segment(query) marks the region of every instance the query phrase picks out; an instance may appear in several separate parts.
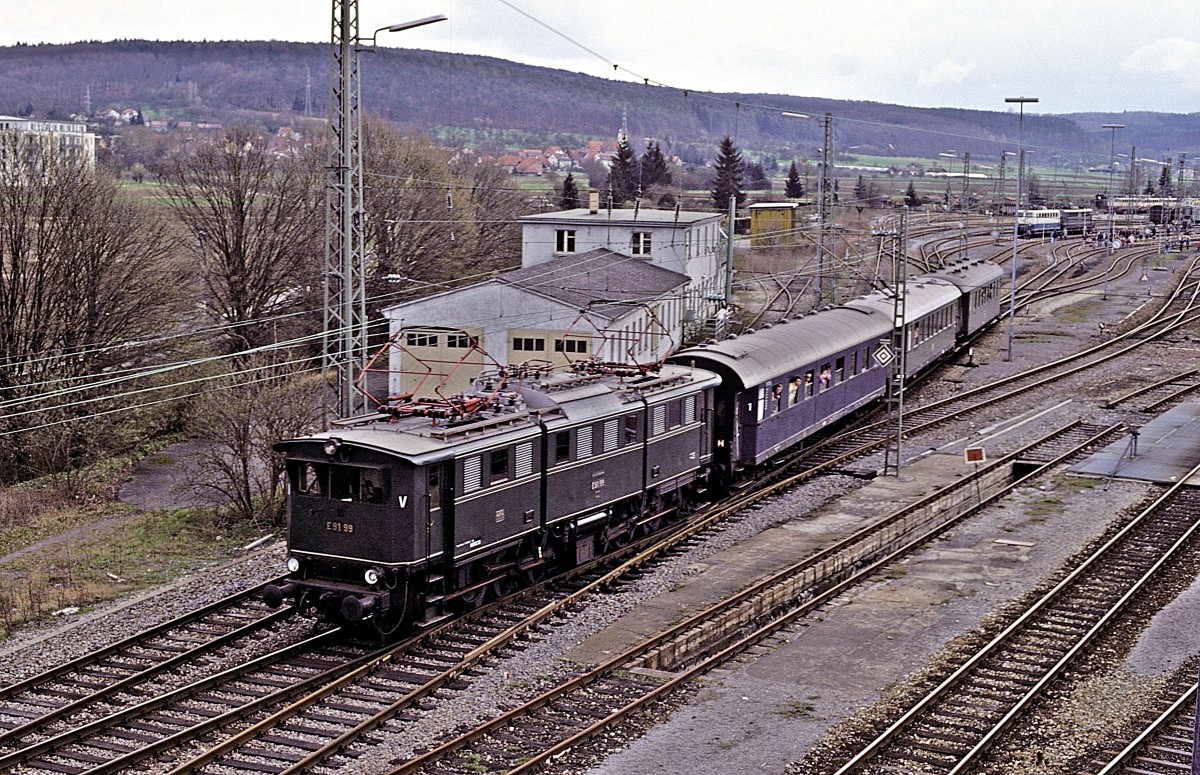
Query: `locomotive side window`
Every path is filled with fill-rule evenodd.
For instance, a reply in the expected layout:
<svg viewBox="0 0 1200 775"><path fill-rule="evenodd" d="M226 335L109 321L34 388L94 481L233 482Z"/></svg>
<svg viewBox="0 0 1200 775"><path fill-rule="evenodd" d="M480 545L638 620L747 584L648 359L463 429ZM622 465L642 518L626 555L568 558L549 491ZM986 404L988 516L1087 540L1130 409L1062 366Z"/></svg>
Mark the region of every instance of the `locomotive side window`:
<svg viewBox="0 0 1200 775"><path fill-rule="evenodd" d="M668 402L668 427L671 428L679 427L682 423L682 403L679 399Z"/></svg>
<svg viewBox="0 0 1200 775"><path fill-rule="evenodd" d="M427 487L429 508L432 510L440 508L440 496L441 492L440 479L440 467L436 465L427 468Z"/></svg>
<svg viewBox="0 0 1200 775"><path fill-rule="evenodd" d="M509 475L509 452L507 448L500 450L493 450L490 454L490 483L496 483L508 479Z"/></svg>
<svg viewBox="0 0 1200 775"><path fill-rule="evenodd" d="M555 463L558 464L569 462L571 458L570 453L570 431L562 431L555 434Z"/></svg>
<svg viewBox="0 0 1200 775"><path fill-rule="evenodd" d="M639 415L625 415L624 422L624 427L625 443L630 444L637 443L639 438L640 420Z"/></svg>

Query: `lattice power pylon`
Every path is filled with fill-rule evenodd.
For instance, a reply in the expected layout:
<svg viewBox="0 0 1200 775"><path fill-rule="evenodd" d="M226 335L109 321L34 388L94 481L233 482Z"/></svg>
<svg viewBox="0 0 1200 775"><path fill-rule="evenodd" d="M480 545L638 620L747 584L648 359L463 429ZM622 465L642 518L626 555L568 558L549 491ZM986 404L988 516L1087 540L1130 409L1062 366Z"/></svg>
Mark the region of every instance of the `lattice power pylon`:
<svg viewBox="0 0 1200 775"><path fill-rule="evenodd" d="M364 258L364 245L359 64L357 50L359 25L357 0L333 0L329 98L326 199L326 242L324 276L324 372L328 377L336 375L337 402L334 412L341 418L366 411L365 396L354 388L365 366L367 351Z"/></svg>

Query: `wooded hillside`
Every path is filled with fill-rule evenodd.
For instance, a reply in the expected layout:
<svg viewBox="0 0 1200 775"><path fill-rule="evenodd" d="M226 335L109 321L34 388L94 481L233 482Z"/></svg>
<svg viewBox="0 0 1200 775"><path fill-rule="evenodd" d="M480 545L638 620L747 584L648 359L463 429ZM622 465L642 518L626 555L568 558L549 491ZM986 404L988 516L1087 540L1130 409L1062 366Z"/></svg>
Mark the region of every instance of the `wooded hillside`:
<svg viewBox="0 0 1200 775"><path fill-rule="evenodd" d="M744 150L772 154L814 149L822 142L819 122L783 118L782 110L818 115L831 111L836 117L836 147L862 154L930 157L947 150L990 158L1016 145L1017 122L1012 114L949 108L934 109L767 94L711 94L609 80L582 74L523 65L492 58L407 49L382 49L362 55L363 107L405 127L427 131L443 142L512 147L579 144L583 139L614 137L625 113L632 138L654 137L670 153L710 160L721 137L729 133ZM57 45L22 45L0 48L0 114L64 117L82 112L88 91L93 112L109 107L141 109L147 117L224 121L251 112L266 123L285 123L304 114L308 96L312 116L323 117L328 93L328 45L279 42L156 42L128 40ZM1120 140L1147 155L1200 150L1200 114L1118 113L1057 116L1025 115L1025 147L1108 156L1110 136L1099 125L1112 120L1128 125Z"/></svg>

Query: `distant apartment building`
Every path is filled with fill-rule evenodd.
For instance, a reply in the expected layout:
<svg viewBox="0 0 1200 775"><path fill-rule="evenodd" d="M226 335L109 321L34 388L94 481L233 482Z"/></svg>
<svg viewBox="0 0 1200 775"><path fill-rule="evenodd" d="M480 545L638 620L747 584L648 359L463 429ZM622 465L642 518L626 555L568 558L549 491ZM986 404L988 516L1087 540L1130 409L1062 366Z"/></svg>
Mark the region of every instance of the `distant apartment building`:
<svg viewBox="0 0 1200 775"><path fill-rule="evenodd" d="M12 158L12 154L29 155L36 150L55 160L78 160L90 169L94 168L96 157L96 136L88 131L84 122L23 118L0 115L0 171L10 175L18 159Z"/></svg>

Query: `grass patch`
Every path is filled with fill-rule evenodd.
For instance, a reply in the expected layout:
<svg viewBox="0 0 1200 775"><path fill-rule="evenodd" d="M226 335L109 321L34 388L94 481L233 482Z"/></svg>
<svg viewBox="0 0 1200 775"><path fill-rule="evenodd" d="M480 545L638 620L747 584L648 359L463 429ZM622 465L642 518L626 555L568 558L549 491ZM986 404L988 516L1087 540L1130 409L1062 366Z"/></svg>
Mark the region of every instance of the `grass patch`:
<svg viewBox="0 0 1200 775"><path fill-rule="evenodd" d="M795 701L786 704L776 712L779 715L792 718L804 718L811 717L815 711L815 705L809 701Z"/></svg>
<svg viewBox="0 0 1200 775"><path fill-rule="evenodd" d="M249 526L235 529L220 525L209 511L197 510L157 511L134 515L111 524L88 527L69 537L22 555L0 566L0 626L5 637L21 624L37 620L56 610L73 606L83 608L115 599L122 594L157 587L199 567L226 559L234 548L244 545L260 534ZM64 513L60 512L58 525L92 525L97 512ZM120 517L123 508L109 511ZM12 540L14 533L6 530L6 536Z"/></svg>
<svg viewBox="0 0 1200 775"><path fill-rule="evenodd" d="M907 572L907 566L900 563L896 563L889 566L885 577L890 580L900 579L906 576Z"/></svg>
<svg viewBox="0 0 1200 775"><path fill-rule="evenodd" d="M1042 519L1055 514L1061 513L1063 509L1063 501L1060 496L1047 494L1029 502L1026 506L1026 511L1033 519Z"/></svg>

